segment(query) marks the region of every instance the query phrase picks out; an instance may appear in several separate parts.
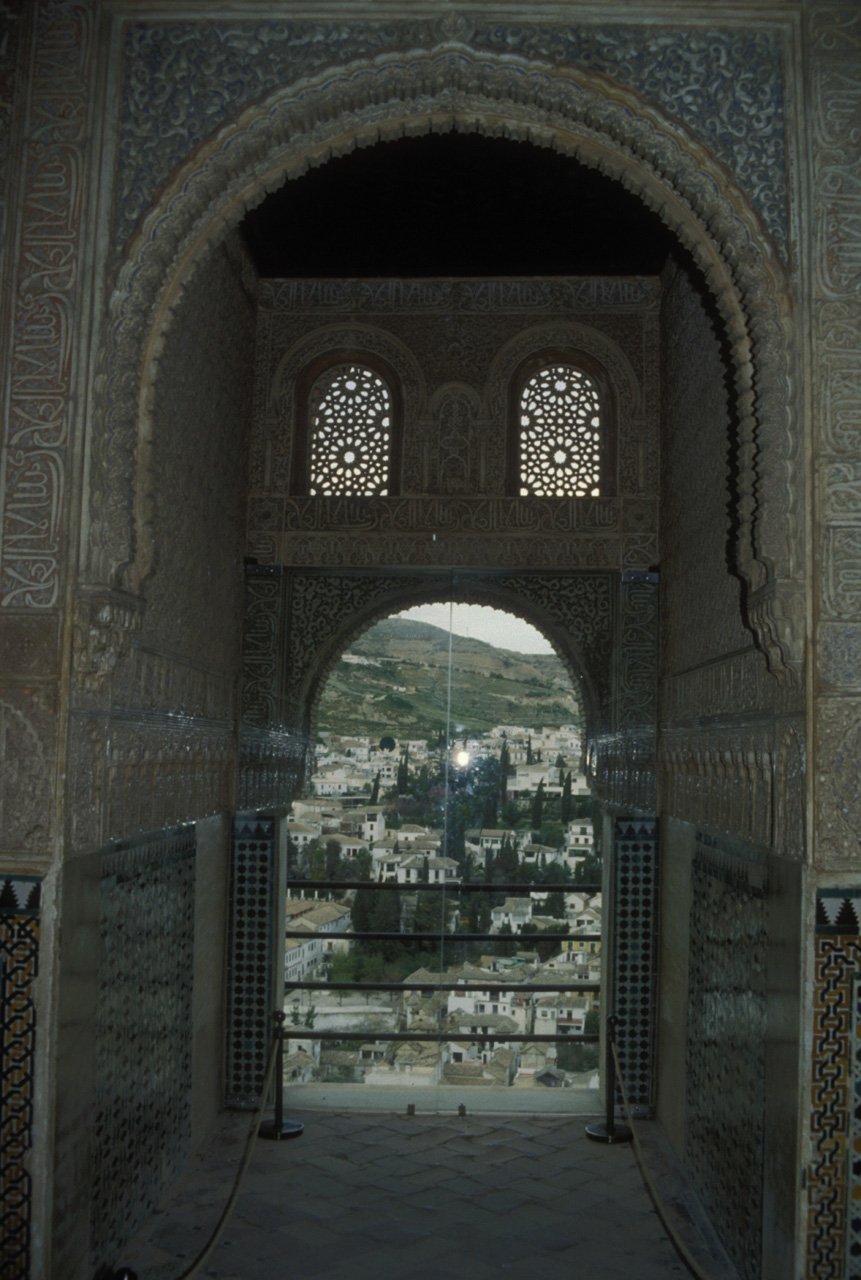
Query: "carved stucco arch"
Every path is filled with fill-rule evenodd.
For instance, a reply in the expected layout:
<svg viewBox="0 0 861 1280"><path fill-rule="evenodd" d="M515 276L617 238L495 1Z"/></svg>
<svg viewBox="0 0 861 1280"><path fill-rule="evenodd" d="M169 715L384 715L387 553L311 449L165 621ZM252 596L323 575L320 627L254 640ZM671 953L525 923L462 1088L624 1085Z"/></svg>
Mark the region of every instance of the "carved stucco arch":
<svg viewBox="0 0 861 1280"><path fill-rule="evenodd" d="M747 587L747 616L780 681L795 681L802 656L803 555L798 474L799 445L792 416L788 344L789 290L782 268L755 211L732 176L689 131L632 90L596 73L548 65L511 55L488 57L457 45L408 55L388 55L295 82L235 118L199 145L164 187L128 251L112 294L100 376L102 432L93 440L86 581L138 591L151 559L151 410L155 372L181 288L210 249L254 205L286 180L353 148L428 131L460 130L529 141L561 151L617 180L656 213L689 251L702 272L724 322L730 352L740 439L737 450L736 567Z"/></svg>
<svg viewBox="0 0 861 1280"><path fill-rule="evenodd" d="M385 618L414 606L441 601L489 606L514 615L530 623L546 637L565 668L580 703L584 726L584 742L600 730L604 712L599 688L607 674L598 670L607 655L590 649L571 627L563 628L559 621L532 600L509 587L464 575L450 576L441 571L420 584L410 583L383 599L376 598L333 621L332 629L325 642L309 658L308 668L303 674L298 703L304 714L303 723L296 728L310 742L315 741L319 704L326 682L343 653L362 635Z"/></svg>

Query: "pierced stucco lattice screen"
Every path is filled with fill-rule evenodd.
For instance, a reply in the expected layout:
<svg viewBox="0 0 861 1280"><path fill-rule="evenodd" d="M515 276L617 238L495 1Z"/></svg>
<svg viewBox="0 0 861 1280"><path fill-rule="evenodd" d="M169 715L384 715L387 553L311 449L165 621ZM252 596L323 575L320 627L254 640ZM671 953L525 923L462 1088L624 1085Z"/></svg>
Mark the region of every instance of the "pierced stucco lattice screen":
<svg viewBox="0 0 861 1280"><path fill-rule="evenodd" d="M559 364L544 367L528 379L521 394L519 410L520 496L555 497L600 496L602 429L600 400L596 386L587 375L573 366Z"/></svg>
<svg viewBox="0 0 861 1280"><path fill-rule="evenodd" d="M384 496L388 494L391 429L391 395L384 381L373 369L353 364L333 366L316 380L310 393L310 447L309 494L323 496Z"/></svg>

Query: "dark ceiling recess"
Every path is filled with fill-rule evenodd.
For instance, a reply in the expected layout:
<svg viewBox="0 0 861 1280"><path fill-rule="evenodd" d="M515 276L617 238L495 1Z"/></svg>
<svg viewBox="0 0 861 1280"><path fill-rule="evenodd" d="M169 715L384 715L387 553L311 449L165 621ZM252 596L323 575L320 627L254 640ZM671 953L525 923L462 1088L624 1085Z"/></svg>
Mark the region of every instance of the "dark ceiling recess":
<svg viewBox="0 0 861 1280"><path fill-rule="evenodd" d="M557 152L531 144L449 132L376 144L329 162L287 183L246 216L242 229L261 275L270 277L443 276L531 276L573 274L655 274L660 271L672 246L672 238L657 218L619 184Z"/></svg>

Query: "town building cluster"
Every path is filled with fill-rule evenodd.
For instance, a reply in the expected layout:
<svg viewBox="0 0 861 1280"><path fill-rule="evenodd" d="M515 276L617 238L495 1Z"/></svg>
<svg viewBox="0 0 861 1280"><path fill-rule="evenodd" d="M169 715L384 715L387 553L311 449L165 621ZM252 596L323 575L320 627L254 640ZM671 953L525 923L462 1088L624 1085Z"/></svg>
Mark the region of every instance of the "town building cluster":
<svg viewBox="0 0 861 1280"><path fill-rule="evenodd" d="M563 1085L569 1080L555 1045L531 1037L584 1035L587 1016L598 1009L597 989L542 993L535 985L600 983L601 895L571 888L549 904L550 891L533 890L518 897L505 891L490 909L486 929L506 940L508 954L482 955L479 961L450 966L441 974L418 967L396 992L302 991L300 983L328 979L334 959L356 945L348 938L357 889L304 888L294 879L288 899L285 967L291 1050L285 1065L286 1080L417 1085ZM441 826L402 821L397 813L398 783L405 777L405 761L413 771L439 766L439 751L422 741L403 743L388 751L366 738L331 735L319 750L307 796L295 802L287 824L292 856L307 875L311 852L337 853L338 878L399 885L400 929L409 933L418 900L417 886L456 888L465 876L461 863L441 855L445 835ZM506 792L510 800L534 795L541 783L547 796L561 793L563 772L571 772L570 793L581 798L590 792L580 768L580 740L576 727L532 732L515 726L499 726L487 735L449 745L453 769L468 755L471 763L505 752L508 768ZM564 825L561 849L537 843L533 831L524 825L466 829L463 849L478 873L507 848L522 868L542 870L555 862L569 874L594 851L591 820L577 817ZM407 1043L364 1038L398 1031L427 1032L427 1039ZM444 916L447 933L467 930L466 916L453 907ZM343 1041L319 1041L313 1032L341 1032ZM574 937L553 939L560 931Z"/></svg>
<svg viewBox="0 0 861 1280"><path fill-rule="evenodd" d="M300 854L314 842L338 845L341 859L354 861L363 848L370 854L373 880L409 884L428 881L442 885L456 883L460 877L456 861L439 856L443 840L443 829L417 823L387 824L387 805L378 798L393 793L401 770L437 767L440 752L423 740L405 741L388 750L369 738L328 734L318 748L306 798L294 801L287 832L295 853ZM466 758L473 763L490 756L498 758L505 747L510 770L506 784L506 798L512 800L533 797L541 784L545 797L561 796L566 775L571 774L570 793L575 798L589 797L590 789L580 766L581 739L577 726L537 730L510 725L498 726L479 738L468 738L449 746L452 770L465 767L457 762ZM466 831L465 852L483 860L487 852L498 853L505 839L511 841L520 863L536 867L555 859L572 872L592 849L592 824L583 818L567 823L561 850L535 843L530 829L476 828Z"/></svg>
<svg viewBox="0 0 861 1280"><path fill-rule="evenodd" d="M599 993L591 989L544 994L531 988L556 982L565 985L600 984L601 897L574 892L565 895L568 931L581 933L579 940L559 942L559 951L543 963L536 951L518 950L510 957L483 955L478 963L452 965L439 974L420 966L404 980L402 991L367 996L315 991L313 999L288 992L287 1006L292 1015L291 1050L284 1064L287 1082L349 1082L381 1087L408 1082L411 1086L464 1085L486 1086L565 1085L570 1074L558 1066L558 1046L532 1036L580 1036L589 1031L588 1015L599 1011ZM426 1038L412 1042L364 1042L363 1035L388 1031L426 1033ZM316 1029L343 1033L342 1047L330 1048L313 1035ZM294 902L294 909L308 907L300 916L313 927L319 906ZM321 956L329 955L338 942L326 941L322 922L317 931ZM475 1040L448 1039L452 1035L475 1036ZM337 927L348 927L346 910Z"/></svg>

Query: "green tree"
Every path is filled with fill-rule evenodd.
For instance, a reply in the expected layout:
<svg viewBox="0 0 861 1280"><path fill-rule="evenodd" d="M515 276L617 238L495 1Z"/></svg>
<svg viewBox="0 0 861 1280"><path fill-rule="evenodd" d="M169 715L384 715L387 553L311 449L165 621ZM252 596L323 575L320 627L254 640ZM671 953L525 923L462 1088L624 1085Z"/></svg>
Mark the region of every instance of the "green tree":
<svg viewBox="0 0 861 1280"><path fill-rule="evenodd" d="M378 803L381 777L381 771L378 770L376 774L370 796L369 805L375 805Z"/></svg>
<svg viewBox="0 0 861 1280"><path fill-rule="evenodd" d="M371 932L400 933L400 895L394 891L378 891L375 895L375 900L371 915ZM399 944L393 939L386 939L367 944L370 954L378 954L386 960L394 959L399 949Z"/></svg>
<svg viewBox="0 0 861 1280"><path fill-rule="evenodd" d="M542 824L544 805L544 781L543 778L539 781L538 787L533 798L531 821L532 831L539 832Z"/></svg>
<svg viewBox="0 0 861 1280"><path fill-rule="evenodd" d="M529 936L529 947L537 952L540 962L545 963L561 952L561 946L556 935L568 932L567 924L554 925L544 930L539 930L538 926L530 922L522 927L522 935Z"/></svg>
<svg viewBox="0 0 861 1280"><path fill-rule="evenodd" d="M438 935L446 932L448 917L451 905L443 892L429 891L419 893L413 923L413 932ZM437 942L432 939L420 944L422 950L431 951L437 947Z"/></svg>
<svg viewBox="0 0 861 1280"><path fill-rule="evenodd" d="M496 945L497 954L504 957L508 957L512 956L516 947L511 926L507 921L500 928L498 936L500 940Z"/></svg>
<svg viewBox="0 0 861 1280"><path fill-rule="evenodd" d="M552 821L544 821L537 831L537 842L554 849L558 849L562 847L564 843L564 829L561 823Z"/></svg>
<svg viewBox="0 0 861 1280"><path fill-rule="evenodd" d="M531 740L531 735L527 739L527 747L526 762L527 766L534 764L534 758Z"/></svg>
<svg viewBox="0 0 861 1280"><path fill-rule="evenodd" d="M564 897L561 891L550 893L544 905L543 914L555 917L560 919L564 919L566 915L566 909Z"/></svg>
<svg viewBox="0 0 861 1280"><path fill-rule="evenodd" d="M341 859L341 846L336 840L327 840L325 847L325 875L327 879L334 879L338 876Z"/></svg>
<svg viewBox="0 0 861 1280"><path fill-rule="evenodd" d="M363 881L370 881L373 864L372 856L368 848L363 847L359 849L355 859L355 867L356 879Z"/></svg>
<svg viewBox="0 0 861 1280"><path fill-rule="evenodd" d="M575 869L574 878L574 884L589 884L594 883L601 884L603 863L601 855L595 851L586 854L582 862L578 862Z"/></svg>
<svg viewBox="0 0 861 1280"><path fill-rule="evenodd" d="M310 859L310 879L318 881L326 879L326 853L317 840L312 840L309 845Z"/></svg>
<svg viewBox="0 0 861 1280"><path fill-rule="evenodd" d="M564 780L561 799L560 814L562 824L566 825L571 821L572 813L572 775L570 770Z"/></svg>
<svg viewBox="0 0 861 1280"><path fill-rule="evenodd" d="M493 877L498 883L517 882L518 874L520 866L515 843L507 834L503 839L501 846L494 863Z"/></svg>
<svg viewBox="0 0 861 1280"><path fill-rule="evenodd" d="M351 907L352 928L357 933L364 933L372 931L373 927L372 922L376 896L373 890L359 889Z"/></svg>

